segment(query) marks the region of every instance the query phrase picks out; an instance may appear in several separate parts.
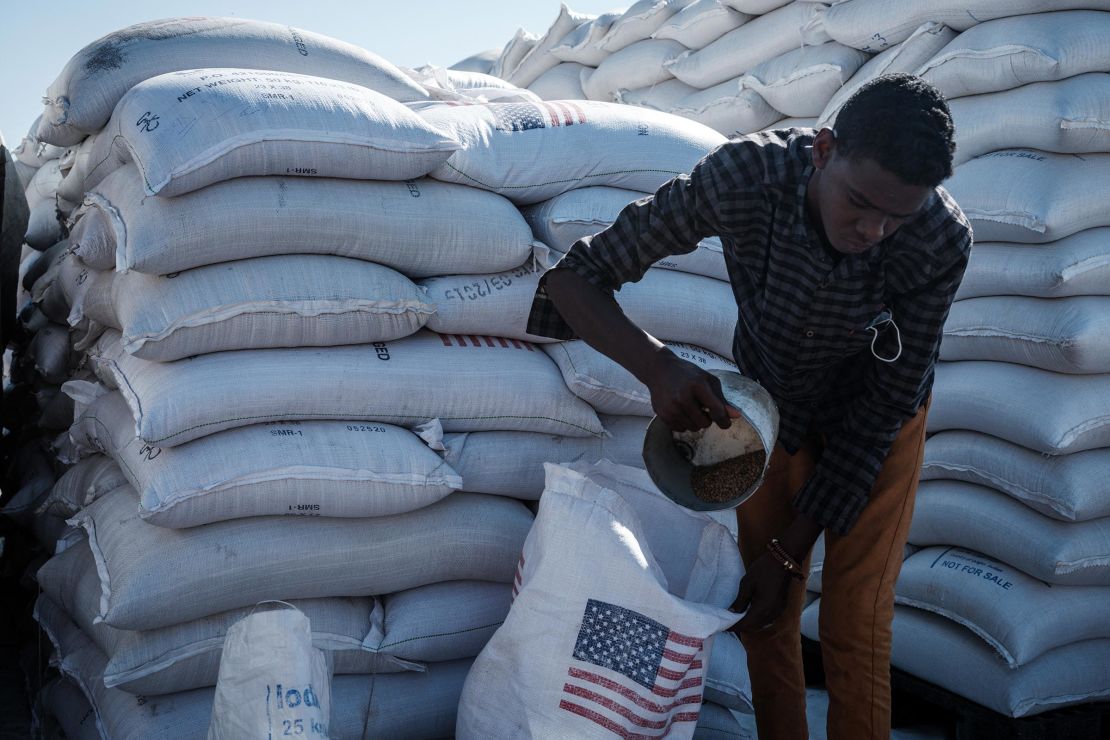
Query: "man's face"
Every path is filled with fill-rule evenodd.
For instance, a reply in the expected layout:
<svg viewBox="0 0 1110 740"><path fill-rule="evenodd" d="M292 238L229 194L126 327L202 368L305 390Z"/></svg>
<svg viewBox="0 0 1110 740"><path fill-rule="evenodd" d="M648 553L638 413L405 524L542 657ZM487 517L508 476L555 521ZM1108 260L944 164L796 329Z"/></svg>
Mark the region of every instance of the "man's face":
<svg viewBox="0 0 1110 740"><path fill-rule="evenodd" d="M908 184L871 159L842 157L832 148L823 164L816 202L828 241L836 251L846 254L859 254L871 249L916 215L931 196L933 189L927 186Z"/></svg>

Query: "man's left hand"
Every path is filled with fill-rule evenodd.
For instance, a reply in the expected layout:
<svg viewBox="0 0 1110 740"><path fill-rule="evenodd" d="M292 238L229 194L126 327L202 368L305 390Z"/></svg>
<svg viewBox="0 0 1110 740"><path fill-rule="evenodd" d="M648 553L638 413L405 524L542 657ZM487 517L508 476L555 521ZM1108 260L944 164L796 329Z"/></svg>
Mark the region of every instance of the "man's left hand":
<svg viewBox="0 0 1110 740"><path fill-rule="evenodd" d="M747 613L732 629L743 632L755 632L770 626L785 611L790 583L793 577L770 554L765 553L753 561L747 573L741 581L738 597L731 610L739 613L747 609Z"/></svg>

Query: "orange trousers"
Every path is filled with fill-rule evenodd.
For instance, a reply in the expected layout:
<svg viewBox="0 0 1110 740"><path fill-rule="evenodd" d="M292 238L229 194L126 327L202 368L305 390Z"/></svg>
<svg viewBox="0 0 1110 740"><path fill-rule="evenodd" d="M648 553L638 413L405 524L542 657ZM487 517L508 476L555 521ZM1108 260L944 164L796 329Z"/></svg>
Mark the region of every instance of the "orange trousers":
<svg viewBox="0 0 1110 740"><path fill-rule="evenodd" d="M890 733L890 659L895 582L899 574L911 520L925 441L926 404L901 428L876 479L867 506L848 535L842 537L826 530L819 625L821 647L829 699L828 740L888 740ZM787 608L770 629L740 635L747 652L759 740L808 740L805 706L805 687L800 639L800 619L805 597L803 582L791 581ZM737 508L741 557L746 565L765 552L767 543L785 529L795 515L791 501L813 471L821 449L820 438L812 438L792 456L780 445L774 450L764 482L754 495Z"/></svg>

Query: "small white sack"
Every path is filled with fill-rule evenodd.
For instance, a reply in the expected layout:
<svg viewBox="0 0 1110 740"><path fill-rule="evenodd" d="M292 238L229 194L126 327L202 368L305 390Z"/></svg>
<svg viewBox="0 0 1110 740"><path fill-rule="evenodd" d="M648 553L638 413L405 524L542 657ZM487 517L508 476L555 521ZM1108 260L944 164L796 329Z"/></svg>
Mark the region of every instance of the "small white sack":
<svg viewBox="0 0 1110 740"><path fill-rule="evenodd" d="M49 494L40 504L36 513L65 517L70 517L103 495L128 482L115 460L105 455L95 455L83 459L63 474L54 485Z"/></svg>
<svg viewBox="0 0 1110 740"><path fill-rule="evenodd" d="M897 73L912 74L957 36L955 31L937 22L931 21L920 26L904 41L885 50L868 60L856 72L830 99L818 118L820 127L831 125L842 106L864 84L881 75Z"/></svg>
<svg viewBox="0 0 1110 740"><path fill-rule="evenodd" d="M820 33L803 37L802 29L825 8L825 3L806 0L796 0L785 6L753 19L737 28L726 33L700 50L692 50L667 64L668 71L677 78L695 87L704 89L737 77L763 63L805 43L815 44L830 40L828 36Z"/></svg>
<svg viewBox="0 0 1110 740"><path fill-rule="evenodd" d="M958 31L964 31L980 23L1007 16L1040 15L1048 11L1082 8L1105 9L1105 0L1008 0L1002 3L995 0L933 0L923 3L912 0L851 0L851 2L837 2L824 11L822 20L826 31L833 39L850 46L873 53L881 51L906 39L913 31L926 21L936 21Z"/></svg>
<svg viewBox="0 0 1110 740"><path fill-rule="evenodd" d="M135 417L137 434L152 445L170 447L223 430L262 422L322 419L376 421L411 427L439 417L447 431L522 430L588 436L602 433L600 424L591 408L568 391L555 364L535 345L489 337L450 337L425 330L395 342L322 348L291 348L219 352L173 363L157 363L141 360L121 351L118 331L107 331L89 351L99 376L108 385L121 388Z"/></svg>
<svg viewBox="0 0 1110 740"><path fill-rule="evenodd" d="M742 569L736 545L728 531L707 516L678 507L657 491L644 471L603 462L596 465L546 465L547 483L535 524L527 539L518 569L517 594L510 614L476 660L464 686L456 732L459 738L554 737L606 738L619 731L631 732L649 722L675 737L692 738L701 700L710 639L734 623L739 616L724 609L734 600Z"/></svg>
<svg viewBox="0 0 1110 740"><path fill-rule="evenodd" d="M945 324L940 356L944 361L983 360L1022 364L1057 373L1082 374L1110 373L1110 297L1084 296L1065 298L1034 298L1011 296L997 296L955 301Z"/></svg>
<svg viewBox="0 0 1110 740"><path fill-rule="evenodd" d="M614 102L617 98L617 91L622 88L638 88L662 82L672 77L664 68L665 63L685 51L686 47L677 41L647 39L630 45L608 57L593 72L585 71L582 76L582 89L589 100Z"/></svg>
<svg viewBox="0 0 1110 740"><path fill-rule="evenodd" d="M462 477L464 490L474 492L501 495L524 500L539 500L544 488L544 462L578 462L593 463L606 459L620 465L643 467L642 449L648 420L640 416L609 417L601 416L608 436L595 438L574 437L524 432L479 432L442 434L442 431L421 431L422 435L434 449L443 448L444 459Z"/></svg>
<svg viewBox="0 0 1110 740"><path fill-rule="evenodd" d="M561 4L559 15L545 33L521 60L517 66L504 76L512 84L522 88L527 88L542 74L557 65L561 61L551 54L551 49L559 44L566 35L585 23L592 21L592 16L581 15L570 10L566 4Z"/></svg>
<svg viewBox="0 0 1110 740"><path fill-rule="evenodd" d="M732 138L761 130L781 118L782 114L774 109L754 90L742 88L738 77L698 91L676 102L671 110L673 114L694 120Z"/></svg>
<svg viewBox="0 0 1110 740"><path fill-rule="evenodd" d="M1051 298L1087 295L1110 295L1110 228L1102 227L1079 232L1052 243L1038 244L976 242L962 281L956 295L957 300L988 296L1010 295Z"/></svg>
<svg viewBox="0 0 1110 740"><path fill-rule="evenodd" d="M322 254L356 258L384 265L411 277L451 273L480 273L509 269L522 263L531 250L532 233L513 204L495 193L426 179L398 182L344 180L331 178L263 177L238 178L170 199L145 197L137 170L130 164L107 177L86 199L87 213L74 225L71 241L82 260L95 269L165 274L216 263L277 254Z"/></svg>
<svg viewBox="0 0 1110 740"><path fill-rule="evenodd" d="M77 204L82 202L85 191L85 182L87 175L93 164L92 159L97 142L95 134L85 139L75 150L74 159L71 169L65 174L58 188L58 197Z"/></svg>
<svg viewBox="0 0 1110 740"><path fill-rule="evenodd" d="M581 83L582 70L588 69L582 64L571 62L563 62L552 68L541 75L529 86L529 90L533 92L543 100L582 100L586 98Z"/></svg>
<svg viewBox="0 0 1110 740"><path fill-rule="evenodd" d="M331 706L331 678L324 652L312 646L312 637L308 618L293 606L269 611L258 611L242 619L227 630L213 702L212 722L207 735L209 740L267 740L283 732L315 738L327 738Z"/></svg>
<svg viewBox="0 0 1110 740"><path fill-rule="evenodd" d="M868 58L868 54L831 41L813 46L803 46L761 63L741 78L741 85L756 91L775 109L789 116L800 117L819 116L833 96Z"/></svg>
<svg viewBox="0 0 1110 740"><path fill-rule="evenodd" d="M431 504L462 487L462 479L412 432L388 424L333 421L284 422L252 425L220 432L171 448L154 447L135 436L135 422L123 397L117 391L99 398L77 420L69 433L79 450L96 449L112 456L123 470L127 481L139 494L139 515L145 520L162 527L183 528L232 519L272 515L352 518L386 516L415 510Z"/></svg>
<svg viewBox="0 0 1110 740"><path fill-rule="evenodd" d="M459 145L394 99L357 85L308 75L228 68L208 68L167 74L143 81L122 97L98 142L92 159L97 163L86 176L86 187L93 186L126 161L137 163L147 195L174 196L239 176L274 175L384 180L405 180L422 176L445 162Z"/></svg>
<svg viewBox="0 0 1110 740"><path fill-rule="evenodd" d="M677 79L671 78L659 83L635 89L617 89L616 98L617 102L629 105L635 105L665 112L669 112L676 105L678 101L694 93L696 89Z"/></svg>
<svg viewBox="0 0 1110 740"><path fill-rule="evenodd" d="M696 0L669 19L651 36L655 39L672 39L691 49L700 49L729 31L739 27L750 20L752 16L738 11L719 0Z"/></svg>
<svg viewBox="0 0 1110 740"><path fill-rule="evenodd" d="M689 172L698 161L726 140L710 128L663 113L611 103L591 101L550 101L537 104L429 105L419 111L432 125L460 142L461 148L431 174L435 179L492 190L519 204L536 203L580 186L607 185L651 193L676 175Z"/></svg>
<svg viewBox="0 0 1110 740"><path fill-rule="evenodd" d="M1003 362L964 361L937 363L932 405L928 418L928 433L960 429L989 434L1042 453L1056 455L1110 446L1110 419L1105 410L1110 407L1110 374L1086 375L1068 375Z"/></svg>
<svg viewBox="0 0 1110 740"><path fill-rule="evenodd" d="M41 251L48 248L62 238L62 227L58 219L56 194L62 178L59 167L59 160L53 158L35 172L25 191L30 213L24 239L30 247Z"/></svg>
<svg viewBox="0 0 1110 740"><path fill-rule="evenodd" d="M459 61L449 67L452 70L490 74L494 62L500 54L501 48L493 48L474 54Z"/></svg>
<svg viewBox="0 0 1110 740"><path fill-rule="evenodd" d="M536 101L536 96L528 91L506 81L488 74L456 71L433 65L426 65L407 72L424 87L435 100L458 101L468 102L474 99L483 102L495 100L506 102Z"/></svg>
<svg viewBox="0 0 1110 740"><path fill-rule="evenodd" d="M66 150L61 146L56 146L39 140L37 132L43 115L39 114L32 123L27 133L16 147L9 149L13 160L33 169L39 169L48 161L62 157Z"/></svg>
<svg viewBox="0 0 1110 740"><path fill-rule="evenodd" d="M105 126L118 102L130 88L144 80L168 72L202 67L236 66L322 76L366 87L403 102L425 99L428 95L392 64L381 57L358 46L331 37L281 24L226 17L185 17L141 23L124 28L93 41L74 55L46 92L47 106L39 131L53 134L48 139L65 146L79 142L86 132L94 132Z"/></svg>
<svg viewBox="0 0 1110 740"><path fill-rule="evenodd" d="M522 28L519 28L512 38L503 48L491 68L489 74L506 80L516 68L524 57L536 44L540 37L526 31Z"/></svg>
<svg viewBox="0 0 1110 740"><path fill-rule="evenodd" d="M959 165L987 152L1003 149L1025 148L1058 153L1110 152L1110 73L1089 73L1059 81L1034 83L1010 90L966 97L951 101L949 105L955 130L956 151L952 163Z"/></svg>
<svg viewBox="0 0 1110 740"><path fill-rule="evenodd" d="M599 15L598 17L581 25L566 35L551 51L552 56L561 61L578 63L590 67L597 67L610 53L600 49L599 44L615 21L622 16L622 11L614 11Z"/></svg>
<svg viewBox="0 0 1110 740"><path fill-rule="evenodd" d="M598 49L610 54L623 49L634 43L651 37L668 19L688 6L691 0L640 0L626 9L623 14L612 23L604 37L598 43Z"/></svg>
<svg viewBox="0 0 1110 740"><path fill-rule="evenodd" d="M1110 517L1081 522L1063 522L1046 517L1007 495L985 487L963 482L935 480L922 482L919 488L908 542L918 546L953 545L977 551L1017 568L1038 579L1054 585L1110 586Z"/></svg>
<svg viewBox="0 0 1110 740"><path fill-rule="evenodd" d="M521 210L539 241L564 254L577 241L583 237L599 233L613 223L623 208L632 202L650 196L645 193L617 188L597 186L573 190ZM695 250L689 253L669 256L655 263L654 267L681 271L729 281L720 238L712 237L702 241Z"/></svg>
<svg viewBox="0 0 1110 740"><path fill-rule="evenodd" d="M1047 456L985 434L965 431L947 431L930 436L926 443L920 480L949 479L979 484L1005 493L1044 515L1063 521L1085 521L1110 516L1110 498L1105 495L1104 482L1110 479L1110 447L1062 455Z"/></svg>
<svg viewBox="0 0 1110 740"><path fill-rule="evenodd" d="M360 260L324 255L279 255L201 267L165 276L148 275L133 271L123 274L100 272L90 283L82 312L95 322L121 330L122 349L142 359L164 362L217 351L279 347L335 346L394 341L417 332L435 312L435 304L407 277L387 267Z"/></svg>
<svg viewBox="0 0 1110 740"><path fill-rule="evenodd" d="M1110 225L1110 212L1099 198L1091 197L1092 193L1110 192L1110 153L1070 155L1019 149L999 151L984 155L957 167L953 176L944 185L971 221L977 240L1041 243L1059 240L1083 230Z"/></svg>
<svg viewBox="0 0 1110 740"><path fill-rule="evenodd" d="M1034 82L1068 78L1082 73L1110 70L1110 45L1105 43L1110 33L1110 13L1083 10L1021 15L989 21L970 28L925 63L919 71L921 76L936 87L949 99L1013 88Z"/></svg>
<svg viewBox="0 0 1110 740"><path fill-rule="evenodd" d="M997 650L1012 669L1027 664L1051 649L1085 640L1110 637L1110 625L1105 617L1110 613L1110 586L1050 586L1010 566L972 551L956 548L931 547L917 552L904 562L895 590L895 602L940 614L968 628Z"/></svg>
<svg viewBox="0 0 1110 740"><path fill-rule="evenodd" d="M1110 639L1084 641L1053 649L1029 664L1017 669L1010 669L991 648L969 630L944 618L919 609L896 605L893 623L893 640L891 662L893 666L1008 717L1025 717L1071 705L1102 701L1110 695ZM959 670L953 670L954 656L958 656Z"/></svg>
<svg viewBox="0 0 1110 740"><path fill-rule="evenodd" d="M545 346L544 350L558 364L569 389L601 413L616 415L650 416L654 414L648 389L625 368L579 339ZM666 343L677 356L705 370L724 370L738 372L735 363L721 356L697 346L675 342Z"/></svg>

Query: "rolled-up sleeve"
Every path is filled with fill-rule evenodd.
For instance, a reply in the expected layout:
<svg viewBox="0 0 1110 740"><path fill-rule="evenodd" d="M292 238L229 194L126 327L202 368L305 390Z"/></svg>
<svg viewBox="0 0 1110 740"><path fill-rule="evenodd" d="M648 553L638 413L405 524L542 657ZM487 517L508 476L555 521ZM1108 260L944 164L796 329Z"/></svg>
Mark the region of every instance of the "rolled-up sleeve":
<svg viewBox="0 0 1110 740"><path fill-rule="evenodd" d="M722 189L730 185L720 148L701 160L689 174L680 175L665 184L652 196L647 196L626 206L611 226L598 234L578 241L551 269L569 269L575 271L593 285L610 294L625 283L639 281L651 265L667 256L692 252L702 238L719 233L716 211ZM576 336L560 315L547 293L546 282L550 269L540 280L528 319L527 332L558 339L572 339Z"/></svg>
<svg viewBox="0 0 1110 740"><path fill-rule="evenodd" d="M901 338L902 352L895 362L883 362L869 355L869 366L860 391L839 423L827 431L826 445L813 474L794 498L795 508L841 536L848 533L868 503L872 487L904 422L916 413L930 391L943 328L966 266L971 242L971 233L967 233L956 251L957 256L938 276L919 289L895 298L890 308Z"/></svg>

